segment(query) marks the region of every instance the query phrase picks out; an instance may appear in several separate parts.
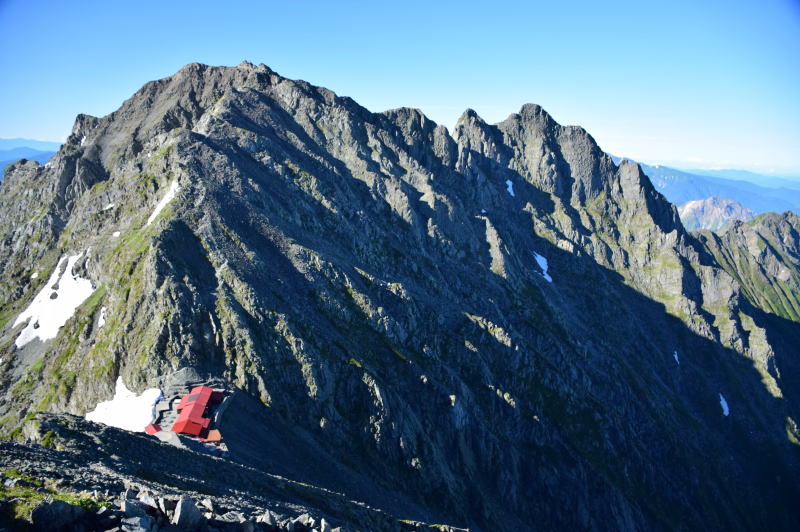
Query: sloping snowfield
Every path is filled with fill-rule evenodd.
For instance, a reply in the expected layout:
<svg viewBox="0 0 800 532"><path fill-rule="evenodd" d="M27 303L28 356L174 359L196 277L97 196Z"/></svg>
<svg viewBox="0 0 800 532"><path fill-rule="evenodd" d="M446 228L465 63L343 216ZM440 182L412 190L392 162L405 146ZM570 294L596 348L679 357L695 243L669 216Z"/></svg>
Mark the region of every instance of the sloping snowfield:
<svg viewBox="0 0 800 532"><path fill-rule="evenodd" d="M28 307L17 318L13 325L15 327L29 319L28 324L14 342L19 349L37 337L43 342L55 338L59 330L74 313L78 306L86 300L94 291L91 281L73 274L73 268L79 259L83 256L82 252L78 255L61 258L44 288L38 293ZM61 274L64 261L66 261L66 266Z"/></svg>
<svg viewBox="0 0 800 532"><path fill-rule="evenodd" d="M162 199L158 203L148 219L146 225L150 225L156 218L167 204L175 197L177 193L180 188L180 186L177 180L173 180L170 185L170 187Z"/></svg>
<svg viewBox="0 0 800 532"><path fill-rule="evenodd" d="M111 400L98 403L93 411L87 413L84 419L134 432L142 432L147 425L151 423L154 418L155 413L154 409L156 404L162 396L161 390L155 388L147 389L138 396L126 387L121 376L117 378L115 394Z"/></svg>

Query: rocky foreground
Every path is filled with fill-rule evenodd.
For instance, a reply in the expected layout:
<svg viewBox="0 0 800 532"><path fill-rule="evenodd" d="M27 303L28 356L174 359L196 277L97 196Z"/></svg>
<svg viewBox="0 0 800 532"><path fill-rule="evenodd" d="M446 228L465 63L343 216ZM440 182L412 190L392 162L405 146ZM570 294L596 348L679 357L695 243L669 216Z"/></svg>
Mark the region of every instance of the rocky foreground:
<svg viewBox="0 0 800 532"><path fill-rule="evenodd" d="M64 530L154 532L159 530L290 531L402 530L409 531L426 529L428 524L399 519L335 493L273 475L267 475L245 466L165 444L151 437L93 424L70 415L40 415L28 422L30 430L39 431L39 443L24 444L0 440L0 469L4 476L0 494L0 529ZM440 524L439 530L459 530Z"/></svg>

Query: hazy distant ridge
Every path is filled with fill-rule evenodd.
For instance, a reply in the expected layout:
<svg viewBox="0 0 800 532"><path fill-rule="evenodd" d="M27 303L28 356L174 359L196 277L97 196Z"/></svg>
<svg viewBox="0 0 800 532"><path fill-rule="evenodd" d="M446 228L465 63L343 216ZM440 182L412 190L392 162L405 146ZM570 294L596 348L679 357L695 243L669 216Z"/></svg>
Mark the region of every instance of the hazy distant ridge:
<svg viewBox="0 0 800 532"><path fill-rule="evenodd" d="M730 199L757 213L793 211L800 212L800 183L795 183L789 180L777 178L784 186L765 186L741 180L742 176L752 173L732 170L727 172L736 172L740 179L729 179L692 173L665 166L639 163L657 190L666 196L668 200L676 205L681 205L690 201L703 200L714 197ZM768 176L760 176L763 183L772 179ZM785 181L797 188L785 186ZM614 157L615 162L619 162L622 158Z"/></svg>

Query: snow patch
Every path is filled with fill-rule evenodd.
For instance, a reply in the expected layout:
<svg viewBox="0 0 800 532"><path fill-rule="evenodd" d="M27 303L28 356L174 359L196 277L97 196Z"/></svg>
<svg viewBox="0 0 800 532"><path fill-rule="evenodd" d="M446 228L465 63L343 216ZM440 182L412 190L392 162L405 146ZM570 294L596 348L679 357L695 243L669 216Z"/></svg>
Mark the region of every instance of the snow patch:
<svg viewBox="0 0 800 532"><path fill-rule="evenodd" d="M37 271L38 272L34 272L30 277L31 280L34 280L38 278L39 272Z"/></svg>
<svg viewBox="0 0 800 532"><path fill-rule="evenodd" d="M548 273L548 262L546 258L539 254L535 252L533 252L534 257L538 265L541 270L541 273L544 279L552 284L553 280L552 278Z"/></svg>
<svg viewBox="0 0 800 532"><path fill-rule="evenodd" d="M112 235L114 238L118 238L120 235L121 234L120 231L116 231L112 233Z"/></svg>
<svg viewBox="0 0 800 532"><path fill-rule="evenodd" d="M152 422L155 416L155 406L162 396L161 391L157 388L148 389L138 395L128 389L120 375L116 382L115 396L111 400L98 403L93 411L89 412L84 416L86 420L111 426L134 432L143 432L145 427Z"/></svg>
<svg viewBox="0 0 800 532"><path fill-rule="evenodd" d="M13 325L15 327L29 320L27 325L14 342L19 349L37 337L43 342L55 338L59 330L74 313L78 306L86 300L94 291L91 281L73 274L73 268L78 260L84 255L82 251L79 255L61 258L44 288L38 293L30 304L17 318ZM62 269L62 265L66 260L66 267Z"/></svg>
<svg viewBox="0 0 800 532"><path fill-rule="evenodd" d="M677 364L677 365L681 365L680 364L679 356L677 351L678 350L674 351L673 356L674 359Z"/></svg>
<svg viewBox="0 0 800 532"><path fill-rule="evenodd" d="M106 314L106 307L102 307L100 313L98 320L98 328L104 326L106 322L105 318Z"/></svg>
<svg viewBox="0 0 800 532"><path fill-rule="evenodd" d="M163 209L176 195L180 187L177 180L173 180L171 184L169 189L165 195L159 202L156 206L153 212L148 219L146 225L150 225L160 213Z"/></svg>
<svg viewBox="0 0 800 532"><path fill-rule="evenodd" d="M102 210L105 211L107 211L115 207L115 203L109 203L109 204L105 206Z"/></svg>
<svg viewBox="0 0 800 532"><path fill-rule="evenodd" d="M81 138L80 145L82 146L84 145L86 140L86 136L85 135Z"/></svg>
<svg viewBox="0 0 800 532"><path fill-rule="evenodd" d="M720 407L721 405L723 415L727 417L727 415L728 417L730 412L728 404L725 398L722 393L719 393Z"/></svg>
<svg viewBox="0 0 800 532"><path fill-rule="evenodd" d="M515 196L515 194L513 190L513 182L510 180L506 180L506 185L508 194L513 197Z"/></svg>

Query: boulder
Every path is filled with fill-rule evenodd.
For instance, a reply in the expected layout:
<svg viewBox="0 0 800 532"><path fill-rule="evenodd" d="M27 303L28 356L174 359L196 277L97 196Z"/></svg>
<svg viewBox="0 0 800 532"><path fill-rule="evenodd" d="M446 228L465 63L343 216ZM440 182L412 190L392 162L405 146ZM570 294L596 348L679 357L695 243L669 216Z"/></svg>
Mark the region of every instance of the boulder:
<svg viewBox="0 0 800 532"><path fill-rule="evenodd" d="M256 521L260 523L272 526L278 526L280 522L280 517L268 509L264 514L258 517Z"/></svg>
<svg viewBox="0 0 800 532"><path fill-rule="evenodd" d="M200 505L207 509L210 512L215 513L215 508L212 501L208 498L206 498L200 501Z"/></svg>
<svg viewBox="0 0 800 532"><path fill-rule="evenodd" d="M120 513L115 510L111 510L105 507L101 507L94 516L94 523L99 529L106 530L112 528L120 522Z"/></svg>
<svg viewBox="0 0 800 532"><path fill-rule="evenodd" d="M200 530L205 528L206 524L206 519L195 505L191 498L182 495L179 500L175 509L171 523L184 530Z"/></svg>
<svg viewBox="0 0 800 532"><path fill-rule="evenodd" d="M242 513L237 511L230 511L218 517L218 520L226 522L237 523L245 522L247 520Z"/></svg>
<svg viewBox="0 0 800 532"><path fill-rule="evenodd" d="M121 507L122 511L124 512L126 517L130 518L137 517L148 517L147 508L145 504L136 500L124 500Z"/></svg>
<svg viewBox="0 0 800 532"><path fill-rule="evenodd" d="M156 527L154 521L151 517L147 516L141 517L130 517L122 520L120 524L122 531L127 532L153 532Z"/></svg>
<svg viewBox="0 0 800 532"><path fill-rule="evenodd" d="M154 496L147 493L141 493L138 497L139 502L145 506L153 509L157 510L159 507L158 503Z"/></svg>
<svg viewBox="0 0 800 532"><path fill-rule="evenodd" d="M311 517L308 513L304 513L292 520L287 528L290 530L299 531L314 530L316 523L313 517Z"/></svg>
<svg viewBox="0 0 800 532"><path fill-rule="evenodd" d="M79 521L87 517L89 513L85 509L57 499L49 501L43 501L33 509L31 516L32 523L35 530L65 530L70 528Z"/></svg>

